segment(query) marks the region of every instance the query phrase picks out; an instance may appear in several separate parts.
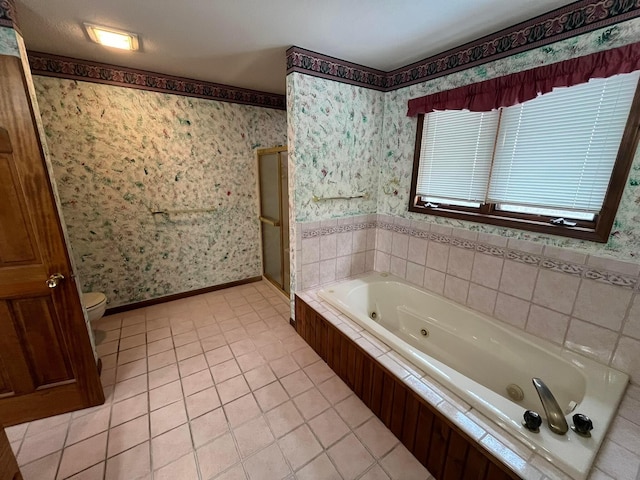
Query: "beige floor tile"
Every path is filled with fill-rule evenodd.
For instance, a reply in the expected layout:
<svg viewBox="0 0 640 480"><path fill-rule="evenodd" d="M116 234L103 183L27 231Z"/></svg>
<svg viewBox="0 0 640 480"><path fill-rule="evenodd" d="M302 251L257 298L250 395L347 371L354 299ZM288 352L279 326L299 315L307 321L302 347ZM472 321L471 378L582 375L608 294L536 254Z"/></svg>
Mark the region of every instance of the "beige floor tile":
<svg viewBox="0 0 640 480"><path fill-rule="evenodd" d="M70 445L93 436L108 429L111 409L107 407L86 415L84 415L73 420L70 425L65 445Z"/></svg>
<svg viewBox="0 0 640 480"><path fill-rule="evenodd" d="M236 466L232 467L222 474L217 477L216 476L216 480L247 480L247 477L243 468L242 464L237 464Z"/></svg>
<svg viewBox="0 0 640 480"><path fill-rule="evenodd" d="M193 441L196 448L197 448L228 432L228 423L222 408L218 408L192 420L190 423Z"/></svg>
<svg viewBox="0 0 640 480"><path fill-rule="evenodd" d="M66 423L51 428L41 433L34 435L25 437L22 444L17 460L19 465L23 465L62 449L67 431L68 427Z"/></svg>
<svg viewBox="0 0 640 480"><path fill-rule="evenodd" d="M251 480L278 480L287 477L291 472L280 450L276 444L275 443L254 455L243 462L246 470Z"/></svg>
<svg viewBox="0 0 640 480"><path fill-rule="evenodd" d="M223 335L220 333L215 335L206 337L201 339L201 344L203 351L208 352L216 349L226 345L226 340Z"/></svg>
<svg viewBox="0 0 640 480"><path fill-rule="evenodd" d="M380 462L382 467L390 474L393 479L412 480L422 480L431 478L430 474L406 448L400 444Z"/></svg>
<svg viewBox="0 0 640 480"><path fill-rule="evenodd" d="M213 477L227 469L239 461L240 458L237 451L231 434L227 434L202 447L197 450L198 461L202 477L208 479Z"/></svg>
<svg viewBox="0 0 640 480"><path fill-rule="evenodd" d="M208 364L212 367L221 363L225 362L234 358L233 354L229 346L225 343L224 345L209 351L205 354Z"/></svg>
<svg viewBox="0 0 640 480"><path fill-rule="evenodd" d="M379 459L389 452L399 442L392 432L378 419L374 417L359 427L355 432L360 440L369 450L375 457Z"/></svg>
<svg viewBox="0 0 640 480"><path fill-rule="evenodd" d="M223 405L232 401L250 392L249 386L243 376L240 375L220 383L216 386L221 401Z"/></svg>
<svg viewBox="0 0 640 480"><path fill-rule="evenodd" d="M197 328L197 334L199 339L201 340L215 336L221 335L222 331L218 325L214 323L213 317L210 317L210 321L208 325L205 325L200 328Z"/></svg>
<svg viewBox="0 0 640 480"><path fill-rule="evenodd" d="M244 338L238 341L231 344L230 345L231 350L236 357L243 355L256 350L254 343L248 338Z"/></svg>
<svg viewBox="0 0 640 480"><path fill-rule="evenodd" d="M292 354L292 356L297 363L303 368L312 364L320 360L320 357L310 347L306 347L295 351Z"/></svg>
<svg viewBox="0 0 640 480"><path fill-rule="evenodd" d="M113 404L111 415L111 428L148 413L148 394L146 392L127 399L121 402Z"/></svg>
<svg viewBox="0 0 640 480"><path fill-rule="evenodd" d="M149 389L154 389L161 386L172 382L179 379L179 374L177 364L173 364L169 365L150 372L149 371L148 377L149 385Z"/></svg>
<svg viewBox="0 0 640 480"><path fill-rule="evenodd" d="M69 480L103 480L105 471L105 463L104 461L79 473L69 478Z"/></svg>
<svg viewBox="0 0 640 480"><path fill-rule="evenodd" d="M198 472L195 460L194 453L189 453L189 454L155 471L153 476L154 480L199 480Z"/></svg>
<svg viewBox="0 0 640 480"><path fill-rule="evenodd" d="M280 381L287 392L292 398L307 390L313 387L313 384L307 376L301 369L291 374L280 379Z"/></svg>
<svg viewBox="0 0 640 480"><path fill-rule="evenodd" d="M220 406L221 405L219 397L215 387L211 387L186 398L186 405L189 419L194 419Z"/></svg>
<svg viewBox="0 0 640 480"><path fill-rule="evenodd" d="M279 382L274 382L254 392L255 397L264 413L289 400L289 396Z"/></svg>
<svg viewBox="0 0 640 480"><path fill-rule="evenodd" d="M119 382L147 373L147 361L146 357L139 360L134 361L117 367L116 381Z"/></svg>
<svg viewBox="0 0 640 480"><path fill-rule="evenodd" d="M278 338L270 331L265 331L258 333L251 335L251 339L256 347L259 348L266 345L277 342Z"/></svg>
<svg viewBox="0 0 640 480"><path fill-rule="evenodd" d="M335 408L338 413L352 429L360 425L370 418L373 414L369 408L358 398L354 395L352 395L335 405Z"/></svg>
<svg viewBox="0 0 640 480"><path fill-rule="evenodd" d="M319 385L330 378L335 374L327 364L323 361L318 361L309 365L308 365L303 369L307 375L312 381L315 385Z"/></svg>
<svg viewBox="0 0 640 480"><path fill-rule="evenodd" d="M254 391L270 383L274 382L277 379L271 370L266 364L255 369L249 371L244 374L245 378L250 388Z"/></svg>
<svg viewBox="0 0 640 480"><path fill-rule="evenodd" d="M122 453L107 460L105 475L105 480L136 480L144 477L150 473L150 449L149 442L146 442Z"/></svg>
<svg viewBox="0 0 640 480"><path fill-rule="evenodd" d="M154 468L158 468L168 464L192 451L192 443L190 431L188 424L183 425L154 438L151 441L152 455Z"/></svg>
<svg viewBox="0 0 640 480"><path fill-rule="evenodd" d="M183 320L176 323L171 322L171 329L175 339L176 337L180 338L183 335L187 333L197 336L195 332L195 326L192 321L187 320ZM181 344L189 343L194 340L191 335L188 340ZM178 346L178 344L175 345Z"/></svg>
<svg viewBox="0 0 640 480"><path fill-rule="evenodd" d="M157 369L176 363L177 361L175 354L175 351L172 349L167 351L153 355L148 356L148 369L150 372Z"/></svg>
<svg viewBox="0 0 640 480"><path fill-rule="evenodd" d="M350 432L350 429L333 409L329 409L308 422L311 428L325 449L327 448Z"/></svg>
<svg viewBox="0 0 640 480"><path fill-rule="evenodd" d="M231 344L235 342L246 338L248 335L244 327L240 327L224 332L223 334L228 343Z"/></svg>
<svg viewBox="0 0 640 480"><path fill-rule="evenodd" d="M24 480L55 480L56 474L62 451L59 451L34 461L26 465L20 466L20 470Z"/></svg>
<svg viewBox="0 0 640 480"><path fill-rule="evenodd" d="M151 436L154 437L174 428L187 422L187 416L184 401L182 400L166 406L154 411L150 415L150 424Z"/></svg>
<svg viewBox="0 0 640 480"><path fill-rule="evenodd" d="M145 415L110 429L109 434L109 441L107 453L108 458L114 456L124 451L149 439L149 416Z"/></svg>
<svg viewBox="0 0 640 480"><path fill-rule="evenodd" d="M141 346L136 347L126 350L118 352L118 360L117 362L118 366L138 360L146 358L147 354L146 349L146 344Z"/></svg>
<svg viewBox="0 0 640 480"><path fill-rule="evenodd" d="M235 427L262 414L259 407L254 399L253 395L249 394L225 405L223 408L230 425Z"/></svg>
<svg viewBox="0 0 640 480"><path fill-rule="evenodd" d="M354 435L350 434L328 450L328 454L333 461L341 475L347 480L354 479L372 465L375 461Z"/></svg>
<svg viewBox="0 0 640 480"><path fill-rule="evenodd" d="M269 326L265 322L260 320L245 326L246 332L247 330L248 335L253 336L258 334L267 332L269 330Z"/></svg>
<svg viewBox="0 0 640 480"><path fill-rule="evenodd" d="M183 398L181 382L178 380L149 391L149 400L150 410L152 411L179 400Z"/></svg>
<svg viewBox="0 0 640 480"><path fill-rule="evenodd" d="M176 348L176 354L178 361L182 360L196 356L202 354L203 352L201 345L199 341L193 342Z"/></svg>
<svg viewBox="0 0 640 480"><path fill-rule="evenodd" d="M267 446L275 440L264 418L260 416L255 419L248 422L236 428L233 432L235 438L242 458L245 458Z"/></svg>
<svg viewBox="0 0 640 480"><path fill-rule="evenodd" d="M376 464L361 477L360 476L360 480L390 480L390 478L379 465ZM422 480L427 480L428 477L426 477Z"/></svg>
<svg viewBox="0 0 640 480"><path fill-rule="evenodd" d="M126 337L122 337L120 340L119 349L121 352L125 350L140 346L146 344L146 336L143 329L143 333L141 333Z"/></svg>
<svg viewBox="0 0 640 480"><path fill-rule="evenodd" d="M297 472L296 473L296 480L342 480L342 478L335 468L326 454L322 454Z"/></svg>
<svg viewBox="0 0 640 480"><path fill-rule="evenodd" d="M153 319L148 319L147 321L146 328L148 333L159 329L163 329L170 328L170 326L168 318L157 318Z"/></svg>
<svg viewBox="0 0 640 480"><path fill-rule="evenodd" d="M258 350L265 359L269 362L285 356L288 352L282 343L280 342L271 343L259 348Z"/></svg>
<svg viewBox="0 0 640 480"><path fill-rule="evenodd" d="M260 366L266 364L266 361L259 352L255 351L238 357L236 359L242 371L245 372L251 370Z"/></svg>
<svg viewBox="0 0 640 480"><path fill-rule="evenodd" d="M333 405L334 405L347 397L353 393L349 388L339 377L335 376L319 385L318 388L328 401Z"/></svg>
<svg viewBox="0 0 640 480"><path fill-rule="evenodd" d="M189 396L193 394L211 387L214 385L210 371L206 369L184 378L181 380L184 396Z"/></svg>
<svg viewBox="0 0 640 480"><path fill-rule="evenodd" d="M199 355L195 356L178 362L179 370L181 377L185 377L209 367L207 363L204 354Z"/></svg>
<svg viewBox="0 0 640 480"><path fill-rule="evenodd" d="M161 327L156 329L148 330L146 335L148 344L152 343L159 340L171 337L170 327L166 326L167 327ZM147 324L147 329L149 326Z"/></svg>
<svg viewBox="0 0 640 480"><path fill-rule="evenodd" d="M173 350L174 348L173 339L170 337L166 337L155 341L148 344L148 355L151 356L164 352Z"/></svg>
<svg viewBox="0 0 640 480"><path fill-rule="evenodd" d="M147 391L148 386L147 385L148 380L146 375L141 375L115 384L114 395L114 401L118 402L137 395Z"/></svg>
<svg viewBox="0 0 640 480"><path fill-rule="evenodd" d="M34 421L29 423L26 431L25 436L28 437L46 432L55 427L63 424L67 424L71 419L71 414L67 413L66 414L58 415Z"/></svg>
<svg viewBox="0 0 640 480"><path fill-rule="evenodd" d="M308 420L314 417L329 408L330 406L326 399L322 395L316 387L307 391L294 398L294 403L305 419Z"/></svg>
<svg viewBox="0 0 640 480"><path fill-rule="evenodd" d="M21 424L5 428L5 432L10 442L14 442L19 440L21 441L25 435L28 427L30 423Z"/></svg>
<svg viewBox="0 0 640 480"><path fill-rule="evenodd" d="M294 372L300 368L299 366L291 356L287 355L278 359L271 361L269 365L277 377L280 378L284 377Z"/></svg>
<svg viewBox="0 0 640 480"><path fill-rule="evenodd" d="M72 445L64 449L58 472L57 479L64 479L104 460L107 446L107 432L105 432Z"/></svg>
<svg viewBox="0 0 640 480"><path fill-rule="evenodd" d="M241 371L235 359L232 359L225 361L214 366L210 369L214 382L218 384L237 376L241 374Z"/></svg>
<svg viewBox="0 0 640 480"><path fill-rule="evenodd" d="M308 425L304 424L289 433L278 441L281 450L284 454L292 468L296 470L318 455L323 449L316 439Z"/></svg>
<svg viewBox="0 0 640 480"><path fill-rule="evenodd" d="M107 355L103 355L99 354L101 361L102 359L103 366L103 370L106 369L115 368L117 365L117 354L113 354Z"/></svg>
<svg viewBox="0 0 640 480"><path fill-rule="evenodd" d="M283 404L265 414L274 434L278 438L286 434L304 423L304 421L302 417L291 401Z"/></svg>

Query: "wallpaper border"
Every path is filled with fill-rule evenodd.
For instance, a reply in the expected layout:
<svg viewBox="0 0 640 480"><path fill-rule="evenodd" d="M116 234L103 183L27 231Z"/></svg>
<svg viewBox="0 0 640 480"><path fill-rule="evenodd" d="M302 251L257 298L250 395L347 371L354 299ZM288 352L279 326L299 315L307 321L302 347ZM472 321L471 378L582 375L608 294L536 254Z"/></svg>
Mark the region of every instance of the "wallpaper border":
<svg viewBox="0 0 640 480"><path fill-rule="evenodd" d="M372 89L384 91L391 91L433 79L536 48L640 16L640 0L581 0L457 47L389 72L384 72L323 55L297 47L292 47L287 50L287 74L297 72Z"/></svg>
<svg viewBox="0 0 640 480"><path fill-rule="evenodd" d="M163 93L173 94L239 104L282 110L286 109L285 95L276 94L246 89L220 84L167 75L125 67L38 52L29 51L28 56L32 75L38 75L90 82Z"/></svg>
<svg viewBox="0 0 640 480"><path fill-rule="evenodd" d="M17 18L14 0L0 0L0 26L8 27L13 29L19 32L17 24Z"/></svg>

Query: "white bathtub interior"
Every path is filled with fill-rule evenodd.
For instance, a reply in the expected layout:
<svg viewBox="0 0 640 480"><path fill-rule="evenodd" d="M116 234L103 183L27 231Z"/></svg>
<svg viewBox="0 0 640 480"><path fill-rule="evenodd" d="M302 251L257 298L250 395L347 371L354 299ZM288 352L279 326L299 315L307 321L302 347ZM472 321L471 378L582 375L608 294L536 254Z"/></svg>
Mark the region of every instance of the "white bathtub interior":
<svg viewBox="0 0 640 480"><path fill-rule="evenodd" d="M628 383L627 375L471 310L440 296L415 287L401 279L385 273L373 273L367 276L322 289L317 295L344 313L407 359L460 396L470 404L575 479L585 479ZM584 438L571 431L562 436L552 433L544 421L539 433L532 433L522 426L522 415L526 409L535 410L544 417L544 411L532 382L533 377L542 378L566 414L567 424L572 425L571 415L582 412L592 419L594 426L591 438ZM513 399L514 386L525 395L521 400Z"/></svg>

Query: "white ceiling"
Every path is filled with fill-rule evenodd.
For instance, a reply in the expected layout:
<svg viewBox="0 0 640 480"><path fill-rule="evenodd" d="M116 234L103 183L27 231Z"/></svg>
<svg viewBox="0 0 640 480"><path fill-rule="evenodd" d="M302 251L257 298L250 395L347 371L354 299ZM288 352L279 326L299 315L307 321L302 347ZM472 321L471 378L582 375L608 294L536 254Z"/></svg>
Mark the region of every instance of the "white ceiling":
<svg viewBox="0 0 640 480"><path fill-rule="evenodd" d="M285 50L293 45L371 67L387 71L406 65L567 4L573 0L16 0L19 23L28 48L32 50L276 93L285 92ZM82 21L131 31L140 35L142 51L127 52L110 49L91 43L83 32Z"/></svg>

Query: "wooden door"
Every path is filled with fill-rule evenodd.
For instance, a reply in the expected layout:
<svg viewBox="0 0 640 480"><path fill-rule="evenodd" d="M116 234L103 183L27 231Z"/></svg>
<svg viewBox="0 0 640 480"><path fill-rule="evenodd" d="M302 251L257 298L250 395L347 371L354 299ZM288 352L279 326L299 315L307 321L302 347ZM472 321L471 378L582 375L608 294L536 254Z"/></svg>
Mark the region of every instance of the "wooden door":
<svg viewBox="0 0 640 480"><path fill-rule="evenodd" d="M17 463L6 434L3 428L0 427L0 480L22 480L23 478L19 470Z"/></svg>
<svg viewBox="0 0 640 480"><path fill-rule="evenodd" d="M7 426L104 403L104 397L71 268L40 142L34 123L35 119L20 58L0 55L0 425ZM47 279L57 273L64 277L48 286Z"/></svg>

